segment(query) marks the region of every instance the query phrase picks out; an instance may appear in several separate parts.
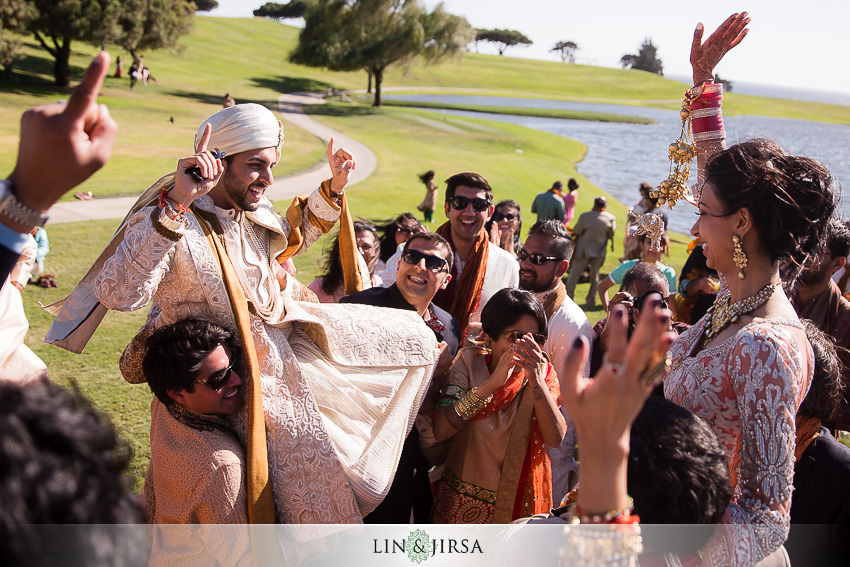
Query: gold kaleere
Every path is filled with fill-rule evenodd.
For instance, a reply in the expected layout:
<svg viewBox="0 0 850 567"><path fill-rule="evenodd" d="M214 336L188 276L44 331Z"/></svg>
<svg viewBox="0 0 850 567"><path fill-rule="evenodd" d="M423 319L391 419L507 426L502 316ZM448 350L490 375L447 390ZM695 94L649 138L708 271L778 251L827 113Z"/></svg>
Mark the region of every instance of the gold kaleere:
<svg viewBox="0 0 850 567"><path fill-rule="evenodd" d="M688 90L685 95L680 112L682 123L682 129L679 138L669 145L668 158L671 163L670 173L667 179L661 182L657 188L650 192L651 197L658 199L659 204L666 205L672 209L678 201L690 193L687 183L690 176L690 164L696 156L697 152L691 126L691 103L697 98Z"/></svg>
<svg viewBox="0 0 850 567"><path fill-rule="evenodd" d="M690 165L697 154L691 123L691 104L702 93L694 94L688 89L685 94L680 113L682 128L679 138L668 146L668 158L671 163L669 176L650 192L651 197L658 200L658 204L672 209L679 199L685 198L691 191L687 184L690 177ZM645 234L650 238L653 248L660 249L664 228L660 215L649 213L644 213L637 220L631 232L638 235Z"/></svg>

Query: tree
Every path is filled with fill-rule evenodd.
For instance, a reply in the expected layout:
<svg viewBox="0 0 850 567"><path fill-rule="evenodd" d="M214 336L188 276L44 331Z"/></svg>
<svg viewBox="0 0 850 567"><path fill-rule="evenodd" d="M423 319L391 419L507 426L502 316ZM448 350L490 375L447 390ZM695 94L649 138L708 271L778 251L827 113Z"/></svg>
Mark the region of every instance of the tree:
<svg viewBox="0 0 850 567"><path fill-rule="evenodd" d="M434 63L461 52L470 41L472 36L470 25L462 18L446 13L440 4L430 14L415 0L319 0L305 13L305 26L300 34L297 47L290 55L290 60L295 63L338 71L365 70L373 77L375 85L374 106L381 106L381 90L384 72L390 65L407 62L419 54L429 63Z"/></svg>
<svg viewBox="0 0 850 567"><path fill-rule="evenodd" d="M563 63L575 63L575 52L579 49L577 43L570 41L558 41L555 45L549 52L558 52Z"/></svg>
<svg viewBox="0 0 850 567"><path fill-rule="evenodd" d="M721 78L719 74L715 74L715 78L714 79L715 83L719 83L723 84L724 91L729 92L733 92L734 83L730 80L723 78Z"/></svg>
<svg viewBox="0 0 850 567"><path fill-rule="evenodd" d="M661 60L657 56L657 49L652 42L650 37L643 42L637 55L629 54L623 56L620 62L623 68L628 68L642 70L661 75L663 75L663 65Z"/></svg>
<svg viewBox="0 0 850 567"><path fill-rule="evenodd" d="M169 48L176 48L180 38L191 30L193 23L193 16L197 6L192 0L123 0L121 13L118 17L119 36L113 41L132 55L134 61L138 61L139 51Z"/></svg>
<svg viewBox="0 0 850 567"><path fill-rule="evenodd" d="M54 59L54 81L57 86L67 87L70 81L69 58L73 41L83 41L97 46L104 45L115 37L117 14L123 9L120 0L25 0L35 11L34 17L29 21L27 28L35 37L38 42Z"/></svg>
<svg viewBox="0 0 850 567"><path fill-rule="evenodd" d="M18 34L25 33L29 22L35 14L33 7L22 0L0 0L0 64L3 68L3 78L11 80L14 64L25 57L21 52L22 42Z"/></svg>
<svg viewBox="0 0 850 567"><path fill-rule="evenodd" d="M533 42L519 31L502 29L494 29L490 30L482 29L476 31L475 41L490 41L496 45L500 55L503 55L505 50L509 47L517 45L531 45Z"/></svg>
<svg viewBox="0 0 850 567"><path fill-rule="evenodd" d="M215 0L192 0L196 6L196 11L208 12L218 7L218 2Z"/></svg>
<svg viewBox="0 0 850 567"><path fill-rule="evenodd" d="M272 19L281 20L305 17L304 16L308 8L308 3L304 0L290 0L287 4L267 3L252 12L255 17L264 17Z"/></svg>

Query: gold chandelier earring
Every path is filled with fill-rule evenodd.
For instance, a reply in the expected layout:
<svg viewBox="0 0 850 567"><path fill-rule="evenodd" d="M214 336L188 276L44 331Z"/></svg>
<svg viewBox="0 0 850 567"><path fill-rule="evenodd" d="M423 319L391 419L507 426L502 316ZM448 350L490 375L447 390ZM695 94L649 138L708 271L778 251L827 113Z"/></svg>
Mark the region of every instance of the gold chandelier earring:
<svg viewBox="0 0 850 567"><path fill-rule="evenodd" d="M745 274L743 270L748 266L748 259L742 248L742 241L740 236L734 233L732 237L733 245L733 260L735 264L739 269L736 277L741 280L745 279Z"/></svg>

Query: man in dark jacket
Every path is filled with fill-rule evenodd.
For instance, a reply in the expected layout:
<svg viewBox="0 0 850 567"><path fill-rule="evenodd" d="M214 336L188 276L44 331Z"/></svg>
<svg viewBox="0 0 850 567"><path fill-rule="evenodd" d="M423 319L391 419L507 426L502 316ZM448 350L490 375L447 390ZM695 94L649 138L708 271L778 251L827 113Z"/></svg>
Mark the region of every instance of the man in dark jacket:
<svg viewBox="0 0 850 567"><path fill-rule="evenodd" d="M438 290L445 288L451 279L453 256L449 243L436 233L418 233L410 237L403 248L397 270L395 283L387 288L376 287L343 297L339 303L356 303L382 307L417 311L441 343L443 351L435 369L432 390L441 384L440 376L447 372L458 349L461 337L458 323L452 315L431 302ZM393 483L384 501L370 514L364 518L364 523L425 523L429 521L432 497L428 473L429 465L421 450L418 430L414 427L406 439Z"/></svg>

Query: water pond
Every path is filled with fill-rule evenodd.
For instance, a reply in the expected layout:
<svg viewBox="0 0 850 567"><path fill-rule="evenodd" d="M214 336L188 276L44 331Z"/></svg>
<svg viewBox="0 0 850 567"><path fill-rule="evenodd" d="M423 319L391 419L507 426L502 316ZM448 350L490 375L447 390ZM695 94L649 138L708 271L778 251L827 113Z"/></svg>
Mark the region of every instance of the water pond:
<svg viewBox="0 0 850 567"><path fill-rule="evenodd" d="M460 95L386 95L386 98L455 104L552 108L599 112L646 117L656 122L649 125L541 118L459 111L435 110L456 115L484 118L518 124L580 141L588 146L587 156L577 167L583 175L630 207L639 200L638 186L643 180L655 186L668 175L667 146L680 135L681 121L676 111L632 106L547 100ZM757 116L724 117L728 144L759 137L772 139L793 153L812 157L826 164L843 187L850 188L850 126L809 121ZM670 229L687 233L695 220L693 207L682 205L669 212ZM850 220L850 202L842 200L842 216ZM552 171L552 179L566 181L564 172ZM695 181L695 164L692 182Z"/></svg>

